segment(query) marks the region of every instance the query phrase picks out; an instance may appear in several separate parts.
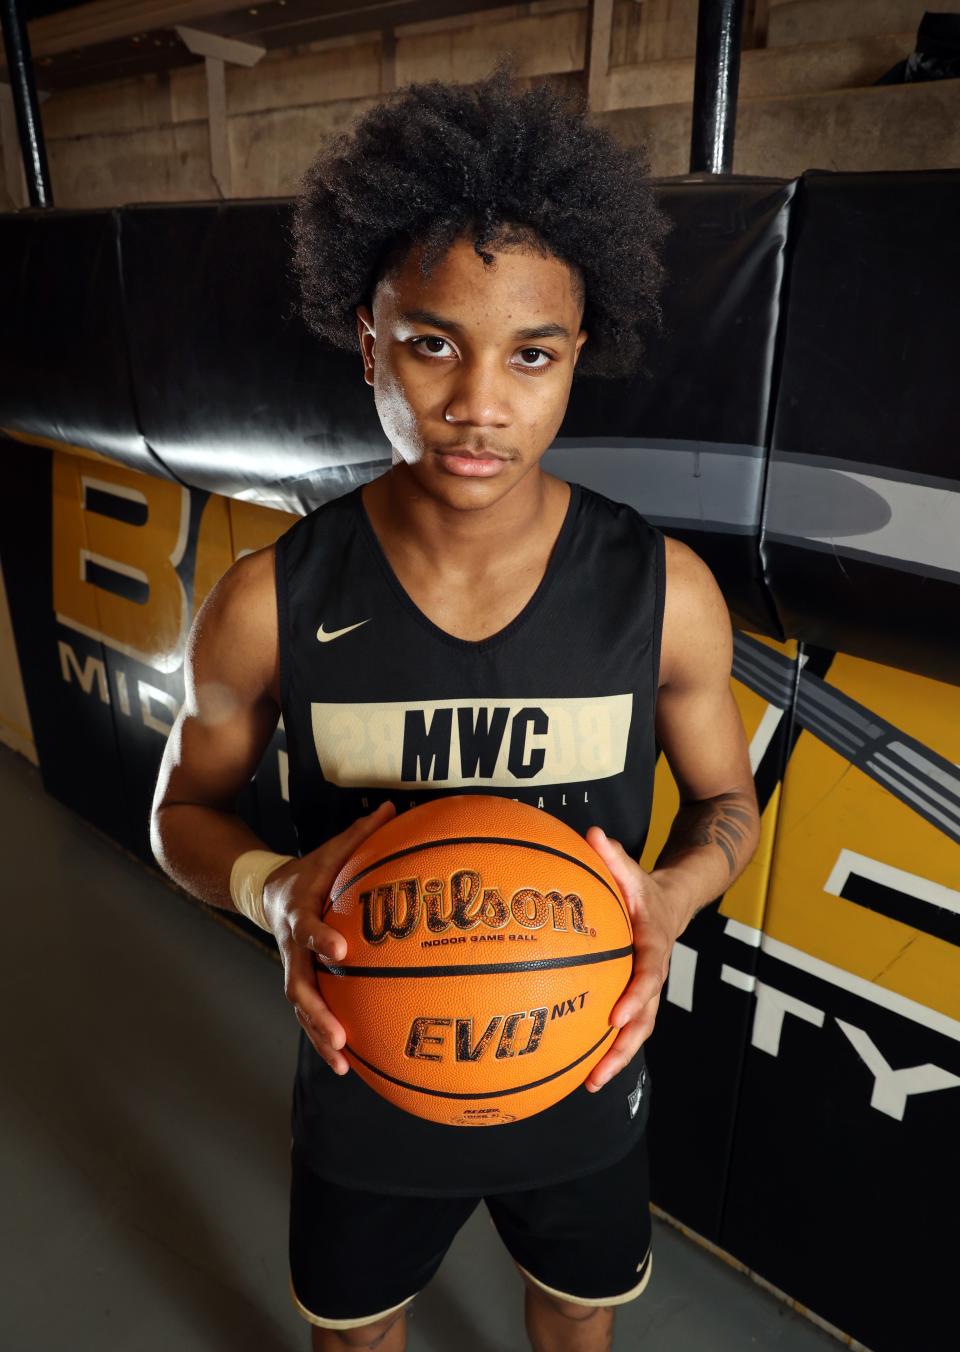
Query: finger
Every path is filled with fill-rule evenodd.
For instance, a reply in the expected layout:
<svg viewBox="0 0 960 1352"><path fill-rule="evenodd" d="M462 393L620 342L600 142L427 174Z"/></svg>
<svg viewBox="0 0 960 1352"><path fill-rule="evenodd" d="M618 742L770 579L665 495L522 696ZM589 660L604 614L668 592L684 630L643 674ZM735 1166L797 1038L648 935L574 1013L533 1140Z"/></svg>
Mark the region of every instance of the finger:
<svg viewBox="0 0 960 1352"><path fill-rule="evenodd" d="M295 984L287 997L294 1008L309 1024L317 1035L325 1039L333 1050L338 1051L345 1045L346 1035L343 1027L326 1005L309 987Z"/></svg>
<svg viewBox="0 0 960 1352"><path fill-rule="evenodd" d="M387 800L371 813L358 819L342 832L328 841L323 850L334 860L338 860L334 871L338 871L340 867L360 845L366 839L395 815L396 810L392 801Z"/></svg>
<svg viewBox="0 0 960 1352"><path fill-rule="evenodd" d="M619 1033L613 1045L601 1060L594 1066L585 1082L585 1086L589 1092L596 1092L631 1061L651 1031L643 1020L636 1023L628 1025Z"/></svg>
<svg viewBox="0 0 960 1352"><path fill-rule="evenodd" d="M334 1049L342 1047L346 1040L346 1031L324 1001L317 985L316 971L309 951L293 947L285 955L285 996L292 1005L303 1012L317 1033L325 1037Z"/></svg>
<svg viewBox="0 0 960 1352"><path fill-rule="evenodd" d="M607 866L625 897L637 890L636 863L624 850L620 842L608 837L600 827L594 826L588 829L586 836L587 843L593 848Z"/></svg>
<svg viewBox="0 0 960 1352"><path fill-rule="evenodd" d="M395 815L396 810L392 802L387 800L371 813L357 820L348 828L319 847L315 857L314 871L308 881L309 891L315 895L319 913L324 914L329 905L330 890L342 868L365 840Z"/></svg>
<svg viewBox="0 0 960 1352"><path fill-rule="evenodd" d="M323 955L335 961L343 961L347 952L347 944L345 938L335 929L319 920L314 910L300 907L290 913L289 919L291 935L295 944L319 955Z"/></svg>
<svg viewBox="0 0 960 1352"><path fill-rule="evenodd" d="M636 1051L639 1045L633 1048L628 1055L626 1051L626 1038L622 1031L614 1045L592 1069L585 1082L585 1086L588 1092L596 1092L614 1076L618 1073Z"/></svg>
<svg viewBox="0 0 960 1352"><path fill-rule="evenodd" d="M613 1026L621 1027L641 1015L651 1001L659 999L663 984L660 973L649 970L635 970L634 974L611 1011L610 1021Z"/></svg>
<svg viewBox="0 0 960 1352"><path fill-rule="evenodd" d="M333 1048L329 1040L318 1031L300 1007L294 1006L296 1016L315 1051L337 1074L344 1074L349 1068L349 1064L343 1055Z"/></svg>

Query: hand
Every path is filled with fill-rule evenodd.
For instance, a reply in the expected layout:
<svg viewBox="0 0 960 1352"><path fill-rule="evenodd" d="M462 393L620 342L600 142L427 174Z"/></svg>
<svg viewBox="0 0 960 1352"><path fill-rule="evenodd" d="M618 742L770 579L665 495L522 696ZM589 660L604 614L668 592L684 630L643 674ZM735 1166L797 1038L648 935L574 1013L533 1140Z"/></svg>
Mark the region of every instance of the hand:
<svg viewBox="0 0 960 1352"><path fill-rule="evenodd" d="M339 1074L345 1074L350 1065L340 1050L346 1042L346 1031L322 999L317 981L317 958L321 953L336 961L342 961L348 948L341 933L320 920L320 914L337 874L361 843L395 814L393 803L385 802L372 813L357 820L351 827L301 858L290 861L269 875L264 886L265 913L272 927L283 962L285 996L293 1005L297 1018L318 1054Z"/></svg>
<svg viewBox="0 0 960 1352"><path fill-rule="evenodd" d="M665 886L627 855L618 841L608 838L599 827L590 827L586 834L586 840L607 865L622 893L632 923L634 955L632 977L611 1011L610 1023L620 1029L608 1051L592 1069L585 1083L587 1090L595 1092L631 1060L653 1030L662 989L667 977L671 951L679 932L676 908Z"/></svg>

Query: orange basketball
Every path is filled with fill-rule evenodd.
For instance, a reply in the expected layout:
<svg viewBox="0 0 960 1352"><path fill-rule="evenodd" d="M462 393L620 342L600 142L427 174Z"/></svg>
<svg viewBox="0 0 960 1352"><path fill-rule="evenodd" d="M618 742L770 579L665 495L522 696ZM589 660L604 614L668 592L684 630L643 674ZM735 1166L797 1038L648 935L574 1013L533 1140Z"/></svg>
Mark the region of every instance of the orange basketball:
<svg viewBox="0 0 960 1352"><path fill-rule="evenodd" d="M581 1084L616 1036L608 1018L632 973L632 926L618 887L602 860L576 831L548 813L502 797L464 795L439 799L400 814L369 837L337 876L322 918L346 938L347 955L341 964L326 959L317 972L321 994L346 1031L345 1054L353 1070L384 1098L412 1114L443 1124L492 1126L528 1117L556 1103Z"/></svg>

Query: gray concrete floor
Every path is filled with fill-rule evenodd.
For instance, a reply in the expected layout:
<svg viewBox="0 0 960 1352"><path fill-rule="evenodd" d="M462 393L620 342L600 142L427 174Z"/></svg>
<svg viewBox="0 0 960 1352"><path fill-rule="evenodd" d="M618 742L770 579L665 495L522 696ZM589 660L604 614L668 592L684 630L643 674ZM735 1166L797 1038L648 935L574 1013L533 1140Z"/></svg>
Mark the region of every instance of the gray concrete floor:
<svg viewBox="0 0 960 1352"><path fill-rule="evenodd" d="M2 838L4 943L0 979L0 1143L2 1147L0 1255L6 1293L0 1305L0 1348L15 1352L307 1352L308 1331L290 1302L287 1281L288 1120L297 1026L282 991L281 968L252 944L229 932L43 792L37 770L0 745L0 834ZM614 1348L670 1352L739 1352L748 1348L795 1352L836 1349L839 1344L740 1274L666 1225L655 1222L653 1277L645 1295L618 1312ZM481 1206L458 1235L439 1273L414 1304L408 1352L524 1352L520 1283Z"/></svg>

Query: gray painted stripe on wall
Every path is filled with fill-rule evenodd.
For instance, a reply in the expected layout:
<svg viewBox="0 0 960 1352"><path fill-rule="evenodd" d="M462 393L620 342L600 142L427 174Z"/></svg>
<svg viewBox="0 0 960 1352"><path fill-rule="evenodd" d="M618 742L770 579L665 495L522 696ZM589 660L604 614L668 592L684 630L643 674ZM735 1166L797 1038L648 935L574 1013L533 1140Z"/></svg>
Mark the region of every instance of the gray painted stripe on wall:
<svg viewBox="0 0 960 1352"><path fill-rule="evenodd" d="M796 676L793 660L770 650L757 640L736 629L733 636L733 674L770 703L781 709L789 708L793 698Z"/></svg>
<svg viewBox="0 0 960 1352"><path fill-rule="evenodd" d="M660 450L687 453L720 454L730 456L741 456L751 459L764 459L766 448L754 444L715 442L675 438L610 436L606 437L557 437L550 448L564 449L577 448L594 449Z"/></svg>
<svg viewBox="0 0 960 1352"><path fill-rule="evenodd" d="M831 684L805 669L800 669L795 710L796 723L876 781L922 817L960 843L960 768ZM796 674L795 660L771 649L738 629L734 631L735 676L767 700L776 686L769 673L771 662L781 668L783 687Z"/></svg>
<svg viewBox="0 0 960 1352"><path fill-rule="evenodd" d="M560 438L546 451L542 464L549 472L578 482L617 501L626 502L654 523L692 529L749 534L758 532L764 469L764 448L734 444L636 438Z"/></svg>
<svg viewBox="0 0 960 1352"><path fill-rule="evenodd" d="M953 477L932 475L913 471L906 467L893 467L849 459L790 451L774 450L770 458L771 466L782 462L857 474L866 474L876 478L943 489L947 491L960 490L960 475Z"/></svg>
<svg viewBox="0 0 960 1352"><path fill-rule="evenodd" d="M764 526L765 538L885 564L903 570L960 582L960 483L949 487L874 475L867 466L859 466L856 472L780 459L771 461L768 477Z"/></svg>

